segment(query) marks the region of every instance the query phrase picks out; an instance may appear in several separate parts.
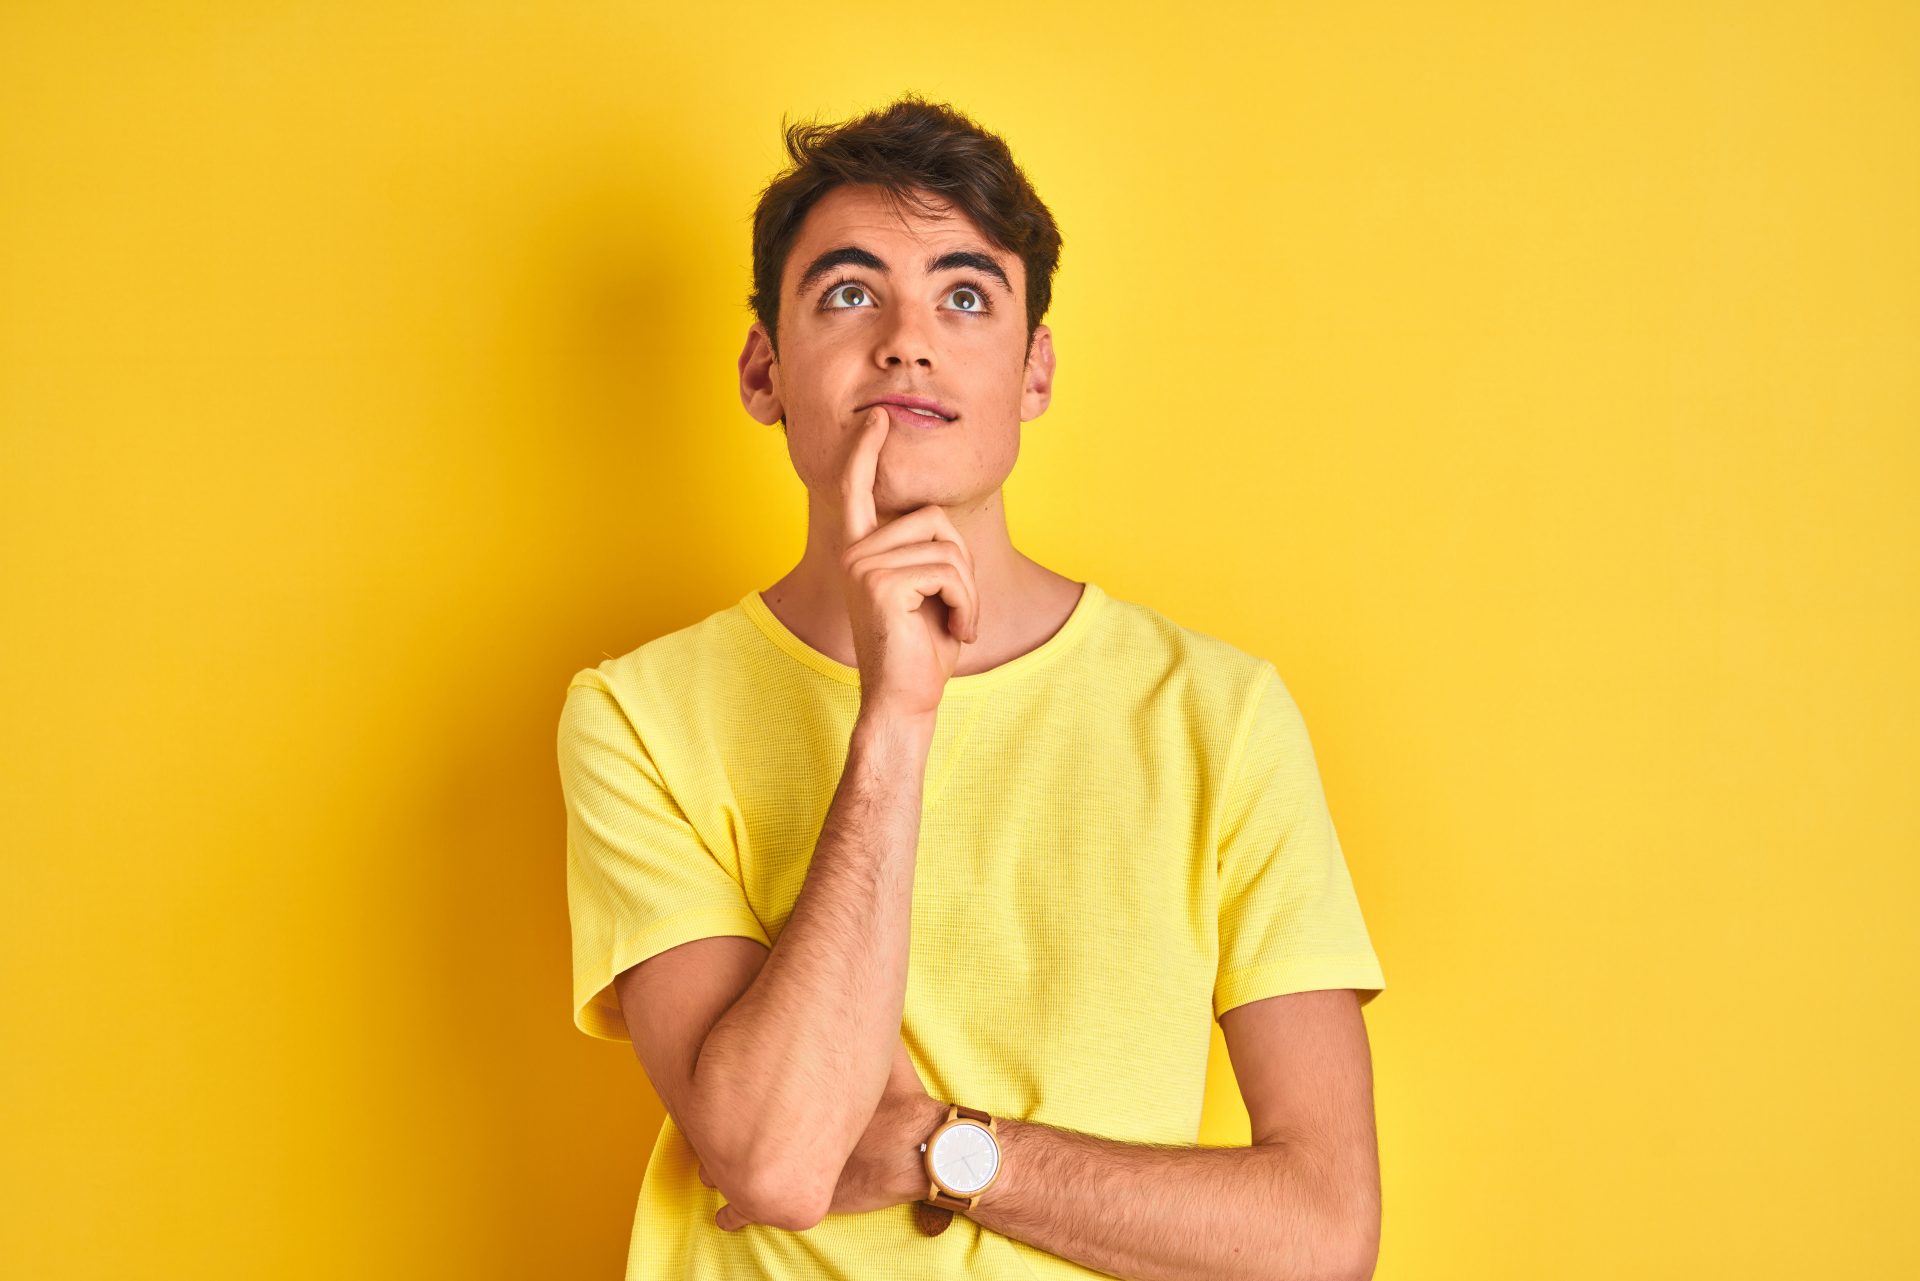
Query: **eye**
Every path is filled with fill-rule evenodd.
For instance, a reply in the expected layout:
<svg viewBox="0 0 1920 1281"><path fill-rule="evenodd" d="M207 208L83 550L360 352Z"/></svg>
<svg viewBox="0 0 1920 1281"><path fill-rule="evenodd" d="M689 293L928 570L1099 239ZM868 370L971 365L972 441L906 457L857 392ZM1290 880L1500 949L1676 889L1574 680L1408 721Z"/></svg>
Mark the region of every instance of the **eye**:
<svg viewBox="0 0 1920 1281"><path fill-rule="evenodd" d="M986 291L976 283L970 281L959 284L950 292L949 297L956 295L971 296L972 301L955 309L958 310L982 314L993 312L993 305Z"/></svg>
<svg viewBox="0 0 1920 1281"><path fill-rule="evenodd" d="M865 309L875 305L869 291L859 282L850 278L844 278L827 287L821 297L820 310L846 310ZM961 300L952 309L963 313L990 314L994 309L990 296L976 281L963 281L953 287L947 296L950 300L958 296Z"/></svg>
<svg viewBox="0 0 1920 1281"><path fill-rule="evenodd" d="M823 298L823 309L855 309L863 303L856 302L853 307L835 307L832 301L836 295L852 296L857 299L864 300L870 297L864 287L854 281L842 280L829 287Z"/></svg>

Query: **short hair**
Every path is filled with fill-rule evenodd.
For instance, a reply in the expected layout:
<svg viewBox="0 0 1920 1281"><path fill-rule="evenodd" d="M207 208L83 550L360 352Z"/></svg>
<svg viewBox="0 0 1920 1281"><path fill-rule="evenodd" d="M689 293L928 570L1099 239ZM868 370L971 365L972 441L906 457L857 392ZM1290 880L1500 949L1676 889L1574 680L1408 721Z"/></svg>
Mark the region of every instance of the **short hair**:
<svg viewBox="0 0 1920 1281"><path fill-rule="evenodd" d="M924 191L966 213L995 246L1019 257L1024 266L1027 349L1048 308L1062 241L1054 218L1014 160L1006 142L951 107L908 92L888 106L833 126L809 122L782 125L791 165L763 189L753 215L753 283L747 302L767 331L777 358L781 282L786 262L807 213L829 190L842 185L874 185L883 189L896 210L907 200L928 211L935 205L918 193Z"/></svg>

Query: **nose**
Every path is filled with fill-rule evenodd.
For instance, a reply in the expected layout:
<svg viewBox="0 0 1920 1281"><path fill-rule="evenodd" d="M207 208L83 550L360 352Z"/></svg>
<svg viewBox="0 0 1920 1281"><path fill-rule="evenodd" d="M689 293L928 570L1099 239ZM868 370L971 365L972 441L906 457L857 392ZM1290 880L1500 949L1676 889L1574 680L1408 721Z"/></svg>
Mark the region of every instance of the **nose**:
<svg viewBox="0 0 1920 1281"><path fill-rule="evenodd" d="M891 369L904 364L931 370L933 364L934 348L928 328L930 320L910 307L896 310L894 322L883 330L876 340L875 357L881 368Z"/></svg>

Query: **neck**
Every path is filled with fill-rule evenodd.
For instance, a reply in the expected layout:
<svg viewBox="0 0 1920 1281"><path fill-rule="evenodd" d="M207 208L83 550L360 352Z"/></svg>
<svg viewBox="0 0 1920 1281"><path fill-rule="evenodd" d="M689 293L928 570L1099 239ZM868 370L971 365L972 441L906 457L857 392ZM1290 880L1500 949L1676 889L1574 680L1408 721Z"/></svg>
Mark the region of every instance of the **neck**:
<svg viewBox="0 0 1920 1281"><path fill-rule="evenodd" d="M948 506L945 511L972 557L981 615L981 638L963 650L955 676L988 669L1035 647L1055 631L1078 598L1079 584L1030 560L1011 544L999 489L974 504ZM845 547L837 494L831 503L810 503L807 546L800 562L762 595L766 604L794 634L816 650L850 666L857 666L840 562ZM883 509L876 512L882 525L907 513Z"/></svg>

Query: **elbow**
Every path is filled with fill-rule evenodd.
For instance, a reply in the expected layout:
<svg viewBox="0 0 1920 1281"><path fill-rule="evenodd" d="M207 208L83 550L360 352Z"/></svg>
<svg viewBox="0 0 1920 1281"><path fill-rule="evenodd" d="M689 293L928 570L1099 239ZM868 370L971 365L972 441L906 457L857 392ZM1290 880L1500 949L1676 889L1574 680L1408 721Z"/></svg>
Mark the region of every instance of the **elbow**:
<svg viewBox="0 0 1920 1281"><path fill-rule="evenodd" d="M708 1162L709 1174L725 1201L751 1222L796 1232L811 1229L827 1216L840 1174L836 1169L830 1177L782 1154L748 1148L733 1150L718 1168Z"/></svg>
<svg viewBox="0 0 1920 1281"><path fill-rule="evenodd" d="M804 1231L816 1225L827 1213L811 1183L795 1179L776 1168L746 1161L720 1165L702 1158L707 1180L725 1203L750 1222L793 1231Z"/></svg>
<svg viewBox="0 0 1920 1281"><path fill-rule="evenodd" d="M1329 1257L1337 1262L1337 1266L1327 1273L1327 1281L1372 1281L1377 1265L1379 1238L1379 1222L1377 1217L1372 1219L1370 1230L1349 1230L1336 1235L1337 1248L1329 1252Z"/></svg>
<svg viewBox="0 0 1920 1281"><path fill-rule="evenodd" d="M754 1132L706 1126L698 1136L689 1133L688 1140L700 1157L709 1181L727 1202L749 1221L792 1231L805 1231L817 1225L829 1212L840 1171L823 1172L797 1158L813 1154L781 1152L754 1143Z"/></svg>
<svg viewBox="0 0 1920 1281"><path fill-rule="evenodd" d="M823 1193L820 1189L821 1181L811 1172L790 1171L777 1166L762 1165L748 1171L740 1184L741 1196L727 1198L752 1222L797 1232L812 1229L825 1218L831 1206L833 1185L829 1184Z"/></svg>
<svg viewBox="0 0 1920 1281"><path fill-rule="evenodd" d="M1372 1281L1377 1264L1381 1221L1376 1197L1361 1194L1344 1200L1316 1200L1318 1212L1311 1216L1311 1226L1305 1237L1309 1253L1284 1275L1310 1277L1315 1281Z"/></svg>
<svg viewBox="0 0 1920 1281"><path fill-rule="evenodd" d="M1347 1255L1348 1265L1336 1274L1339 1281L1371 1281L1374 1276L1377 1263L1377 1250L1368 1247L1352 1251Z"/></svg>

